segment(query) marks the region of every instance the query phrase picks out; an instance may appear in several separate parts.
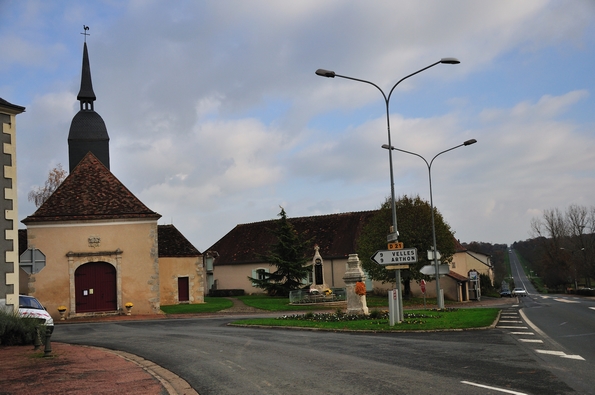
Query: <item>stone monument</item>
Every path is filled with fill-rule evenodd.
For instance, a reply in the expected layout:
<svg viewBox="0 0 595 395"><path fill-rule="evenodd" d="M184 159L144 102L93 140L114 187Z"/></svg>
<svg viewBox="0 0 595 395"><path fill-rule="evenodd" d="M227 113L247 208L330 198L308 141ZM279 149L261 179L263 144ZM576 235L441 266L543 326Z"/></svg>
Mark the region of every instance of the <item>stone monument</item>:
<svg viewBox="0 0 595 395"><path fill-rule="evenodd" d="M350 254L346 264L346 272L343 278L346 285L347 314L355 315L360 314L368 314L368 310L366 302L365 289L365 275L361 267L360 261L357 254Z"/></svg>
<svg viewBox="0 0 595 395"><path fill-rule="evenodd" d="M313 280L311 285L310 290L315 290L321 294L328 289L329 289L324 280L324 272L323 261L321 256L319 252L319 245L314 245L315 253L312 262L312 270Z"/></svg>

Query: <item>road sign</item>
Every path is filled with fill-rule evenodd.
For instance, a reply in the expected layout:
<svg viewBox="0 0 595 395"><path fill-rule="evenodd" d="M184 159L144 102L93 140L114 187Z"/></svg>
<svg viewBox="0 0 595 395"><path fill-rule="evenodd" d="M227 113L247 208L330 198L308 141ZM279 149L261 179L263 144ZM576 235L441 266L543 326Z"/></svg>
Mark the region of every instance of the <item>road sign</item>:
<svg viewBox="0 0 595 395"><path fill-rule="evenodd" d="M417 262L417 248L409 248L411 249L389 250L379 250L370 258L375 262L381 265L408 264Z"/></svg>
<svg viewBox="0 0 595 395"><path fill-rule="evenodd" d="M22 269L28 274L35 274L41 271L45 267L46 263L46 258L44 254L40 250L36 249L28 249L20 255L19 264Z"/></svg>
<svg viewBox="0 0 595 395"><path fill-rule="evenodd" d="M420 283L420 287L423 294L427 293L426 292L426 281L422 279Z"/></svg>
<svg viewBox="0 0 595 395"><path fill-rule="evenodd" d="M434 251L432 250L428 250L427 252L428 260L430 261L434 261ZM436 260L440 260L441 258L440 251L436 252Z"/></svg>
<svg viewBox="0 0 595 395"><path fill-rule="evenodd" d="M434 265L425 265L420 269L420 273L430 276L435 276L436 272L436 269ZM449 273L450 269L448 264L440 264L439 267L439 275L445 275Z"/></svg>
<svg viewBox="0 0 595 395"><path fill-rule="evenodd" d="M388 249L391 250L403 249L404 247L404 246L403 242L396 242L392 243L388 243Z"/></svg>
<svg viewBox="0 0 595 395"><path fill-rule="evenodd" d="M385 269L390 270L402 270L409 269L409 265L387 265L386 264Z"/></svg>

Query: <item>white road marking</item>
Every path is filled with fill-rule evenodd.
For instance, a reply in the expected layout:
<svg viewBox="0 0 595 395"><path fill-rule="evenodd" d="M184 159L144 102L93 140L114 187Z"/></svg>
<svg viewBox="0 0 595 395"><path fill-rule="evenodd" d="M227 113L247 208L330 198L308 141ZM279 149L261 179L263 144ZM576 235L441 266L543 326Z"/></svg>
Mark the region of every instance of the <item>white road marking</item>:
<svg viewBox="0 0 595 395"><path fill-rule="evenodd" d="M496 328L505 329L528 329L527 327L521 326L501 326L497 325Z"/></svg>
<svg viewBox="0 0 595 395"><path fill-rule="evenodd" d="M534 333L530 332L509 332L510 334L515 335L534 335Z"/></svg>
<svg viewBox="0 0 595 395"><path fill-rule="evenodd" d="M595 307L589 307L589 309L591 309L595 310Z"/></svg>
<svg viewBox="0 0 595 395"><path fill-rule="evenodd" d="M499 388L491 386L484 385L467 381L461 381L461 383L469 385L487 389L515 395L528 395L528 394L516 391Z"/></svg>
<svg viewBox="0 0 595 395"><path fill-rule="evenodd" d="M529 343L543 343L543 340L537 339L518 339L519 341Z"/></svg>
<svg viewBox="0 0 595 395"><path fill-rule="evenodd" d="M547 350L536 350L538 353L550 355L561 356L566 355L565 353L561 351Z"/></svg>
<svg viewBox="0 0 595 395"><path fill-rule="evenodd" d="M579 355L565 355L561 356L561 357L569 359L581 360L585 361L583 360L586 360Z"/></svg>
<svg viewBox="0 0 595 395"><path fill-rule="evenodd" d="M579 301L564 299L559 298L555 298L554 300L559 302L568 303L580 303Z"/></svg>
<svg viewBox="0 0 595 395"><path fill-rule="evenodd" d="M498 322L503 323L521 323L522 325L523 321L519 320L501 320Z"/></svg>
<svg viewBox="0 0 595 395"><path fill-rule="evenodd" d="M579 355L569 355L561 351L545 350L536 350L538 353L550 355L558 356L563 358L579 360L585 360Z"/></svg>

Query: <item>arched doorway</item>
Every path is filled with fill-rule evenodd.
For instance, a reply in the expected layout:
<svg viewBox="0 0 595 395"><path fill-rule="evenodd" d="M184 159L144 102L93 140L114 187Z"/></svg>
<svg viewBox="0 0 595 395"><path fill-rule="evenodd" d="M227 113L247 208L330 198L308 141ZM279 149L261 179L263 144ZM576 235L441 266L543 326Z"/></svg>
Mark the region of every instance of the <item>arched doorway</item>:
<svg viewBox="0 0 595 395"><path fill-rule="evenodd" d="M116 268L107 262L89 262L77 268L75 272L75 293L76 313L111 311L117 310L116 275Z"/></svg>

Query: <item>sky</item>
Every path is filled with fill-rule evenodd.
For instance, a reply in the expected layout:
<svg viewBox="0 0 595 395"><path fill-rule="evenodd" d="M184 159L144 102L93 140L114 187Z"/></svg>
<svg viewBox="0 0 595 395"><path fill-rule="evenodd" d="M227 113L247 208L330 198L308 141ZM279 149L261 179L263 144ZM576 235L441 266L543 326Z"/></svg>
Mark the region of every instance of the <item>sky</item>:
<svg viewBox="0 0 595 395"><path fill-rule="evenodd" d="M448 56L460 59L460 65L438 64L406 79L393 89L389 103L391 145L423 156L429 163L436 154L474 138L478 142L437 156L430 170L418 156L392 151L395 194L430 198L430 173L434 203L461 242L511 243L532 238L530 222L552 208L564 209L573 204L592 207L595 194L595 72L595 2L570 0L477 1L473 0L350 1L346 0L254 1L110 0L81 2L17 0L0 0L0 97L27 110L17 117L18 210L21 221L37 209L26 197L34 187L43 185L50 170L60 164L68 170L68 135L70 124L80 105L76 99L80 86L84 25L89 26L87 41L97 112L105 121L110 138L110 167L113 174L148 207L162 215L159 224L173 224L202 252L240 224L276 219L282 206L290 218L377 209L390 194L389 152L380 146L388 143L387 108L381 91L369 83L315 75L320 68L376 84L387 96L397 81Z"/></svg>

